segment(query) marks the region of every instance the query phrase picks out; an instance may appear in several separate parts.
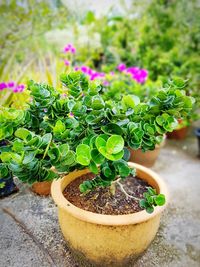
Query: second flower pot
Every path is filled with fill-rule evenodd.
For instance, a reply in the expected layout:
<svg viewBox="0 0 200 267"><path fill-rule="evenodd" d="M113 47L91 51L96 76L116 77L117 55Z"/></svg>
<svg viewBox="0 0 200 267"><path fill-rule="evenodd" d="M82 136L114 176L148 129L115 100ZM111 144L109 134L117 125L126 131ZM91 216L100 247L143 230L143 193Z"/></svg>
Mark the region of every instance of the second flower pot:
<svg viewBox="0 0 200 267"><path fill-rule="evenodd" d="M165 144L166 140L166 136L165 136L161 144L156 146L154 150L151 150L144 152L140 149L135 150L131 149L129 149L130 153L130 157L129 161L132 162L140 164L146 167L152 167L155 163L159 155L160 151L160 150Z"/></svg>
<svg viewBox="0 0 200 267"><path fill-rule="evenodd" d="M50 195L51 189L51 183L53 183L49 181L46 181L42 182L36 182L32 185L31 190L35 193L42 196L46 196Z"/></svg>

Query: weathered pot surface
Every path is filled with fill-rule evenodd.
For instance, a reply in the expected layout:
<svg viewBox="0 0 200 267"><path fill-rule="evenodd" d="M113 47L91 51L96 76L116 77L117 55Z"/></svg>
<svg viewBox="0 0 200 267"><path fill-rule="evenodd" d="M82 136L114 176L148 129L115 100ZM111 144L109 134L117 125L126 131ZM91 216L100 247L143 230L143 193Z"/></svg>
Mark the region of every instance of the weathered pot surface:
<svg viewBox="0 0 200 267"><path fill-rule="evenodd" d="M61 179L57 180L52 183L51 192L53 198L58 207L58 213L59 221L62 232L70 247L79 257L83 261L87 260L88 261L96 266L129 266L130 262L137 258L149 245L156 235L159 225L161 213L164 209L166 205L161 207L156 207L154 213L149 214L144 210L136 213L124 215L106 215L94 213L81 209L73 205L64 197L62 192L70 182L83 175L90 172L87 168L86 170L76 171L71 173ZM140 165L133 163L129 163L130 166L137 169L137 176L146 181L160 193L165 194L167 200L168 202L168 192L165 184L156 173Z"/></svg>

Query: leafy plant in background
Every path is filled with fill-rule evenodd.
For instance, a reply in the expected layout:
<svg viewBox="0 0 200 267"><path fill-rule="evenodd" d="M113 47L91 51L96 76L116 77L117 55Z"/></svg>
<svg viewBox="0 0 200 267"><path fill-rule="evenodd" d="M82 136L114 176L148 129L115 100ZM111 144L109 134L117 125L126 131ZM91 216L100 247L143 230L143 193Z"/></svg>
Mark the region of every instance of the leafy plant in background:
<svg viewBox="0 0 200 267"><path fill-rule="evenodd" d="M67 90L67 94L64 98L56 89L51 86L29 82L28 89L33 100L26 110L19 110L2 108L0 113L1 127L1 140L8 142L7 151L2 151L0 157L3 163L7 164L10 170L20 179L24 182L31 182L49 180L59 177L59 173L67 173L76 169L81 169L87 167L96 175L94 179L83 182L80 186L80 192L85 193L98 186L114 186L129 175L134 175L134 171L128 165L129 153L127 147L135 149L141 147L144 151L154 149L156 144L160 142L164 133L171 131L176 127L178 118L185 117L191 111L193 99L185 94L184 90L179 90L170 85L169 87L160 91L146 103L140 102L140 98L124 95L121 103L110 100L105 102L99 93L103 87L88 80L85 75L80 72L74 72L61 75L61 81ZM150 194L145 194L144 198L146 202L141 202L142 207L146 208L148 212L153 212L153 206L164 204L164 196L157 196L155 192Z"/></svg>

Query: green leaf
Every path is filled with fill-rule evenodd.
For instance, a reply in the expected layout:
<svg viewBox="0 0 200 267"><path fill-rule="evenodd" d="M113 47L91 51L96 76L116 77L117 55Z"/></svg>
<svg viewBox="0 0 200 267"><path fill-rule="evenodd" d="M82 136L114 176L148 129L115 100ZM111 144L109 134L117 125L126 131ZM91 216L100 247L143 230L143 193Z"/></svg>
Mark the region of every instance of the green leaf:
<svg viewBox="0 0 200 267"><path fill-rule="evenodd" d="M84 166L88 166L90 163L91 157L91 153L90 148L89 146L84 144L81 144L77 146L76 151L77 159L76 157L77 162Z"/></svg>
<svg viewBox="0 0 200 267"><path fill-rule="evenodd" d="M18 153L23 151L24 147L24 146L23 142L19 140L15 140L13 143L12 148L13 151L18 152Z"/></svg>
<svg viewBox="0 0 200 267"><path fill-rule="evenodd" d="M53 132L56 134L60 134L64 132L66 128L64 123L60 120L58 120L55 125L53 129Z"/></svg>
<svg viewBox="0 0 200 267"><path fill-rule="evenodd" d="M62 165L64 165L65 167L65 165L69 166L67 165L72 165L75 161L75 152L70 150L66 155L62 162L61 161Z"/></svg>
<svg viewBox="0 0 200 267"><path fill-rule="evenodd" d="M154 207L153 206L149 206L147 207L146 208L146 212L150 214L154 212Z"/></svg>
<svg viewBox="0 0 200 267"><path fill-rule="evenodd" d="M26 153L23 160L23 164L25 164L25 165L33 161L33 160L35 156L35 152L26 152Z"/></svg>
<svg viewBox="0 0 200 267"><path fill-rule="evenodd" d="M130 176L131 170L128 165L126 161L122 160L120 160L118 161L113 162L113 164L116 170L120 177L124 178L128 176L129 174Z"/></svg>
<svg viewBox="0 0 200 267"><path fill-rule="evenodd" d="M89 168L91 171L92 172L95 174L98 174L99 171L97 166L94 161L91 161L89 167Z"/></svg>
<svg viewBox="0 0 200 267"><path fill-rule="evenodd" d="M5 178L8 176L9 172L9 171L6 165L2 163L0 163L0 179Z"/></svg>
<svg viewBox="0 0 200 267"><path fill-rule="evenodd" d="M20 128L15 131L15 136L25 141L29 141L31 139L31 135L32 136L30 131L24 128Z"/></svg>
<svg viewBox="0 0 200 267"><path fill-rule="evenodd" d="M112 154L117 154L123 150L124 146L124 139L119 135L111 135L113 136L109 137L106 143L106 149L107 153Z"/></svg>
<svg viewBox="0 0 200 267"><path fill-rule="evenodd" d="M99 164L103 163L105 159L103 155L97 150L99 149L93 149L91 152L91 156L93 161L97 164Z"/></svg>
<svg viewBox="0 0 200 267"><path fill-rule="evenodd" d="M58 149L59 149L62 156L63 157L64 157L68 154L69 150L69 145L67 144L63 144L59 146Z"/></svg>
<svg viewBox="0 0 200 267"><path fill-rule="evenodd" d="M155 202L158 206L161 206L165 204L166 200L165 201L165 196L163 194L159 194L157 197L156 195Z"/></svg>
<svg viewBox="0 0 200 267"><path fill-rule="evenodd" d="M122 158L124 154L124 150L123 150L116 154L109 154L106 149L106 147L100 147L99 150L100 153L106 158L112 161L114 161L118 160Z"/></svg>
<svg viewBox="0 0 200 267"><path fill-rule="evenodd" d="M109 123L106 125L101 127L101 129L105 134L109 134L109 135L113 134L122 135L123 133L123 132L122 128L118 125L114 123Z"/></svg>
<svg viewBox="0 0 200 267"><path fill-rule="evenodd" d="M130 158L130 152L128 148L124 147L124 151L123 160L128 161Z"/></svg>
<svg viewBox="0 0 200 267"><path fill-rule="evenodd" d="M140 101L139 97L138 97L134 95L124 95L122 99L122 105L126 108L133 108L140 103Z"/></svg>
<svg viewBox="0 0 200 267"><path fill-rule="evenodd" d="M106 142L108 138L108 136L103 134L98 136L97 137L95 141L95 144L98 150L99 150L100 147L106 147Z"/></svg>
<svg viewBox="0 0 200 267"><path fill-rule="evenodd" d="M102 97L101 97L98 95L94 96L92 98L92 106L91 104L92 109L97 110L103 109L105 105L104 101L103 101Z"/></svg>

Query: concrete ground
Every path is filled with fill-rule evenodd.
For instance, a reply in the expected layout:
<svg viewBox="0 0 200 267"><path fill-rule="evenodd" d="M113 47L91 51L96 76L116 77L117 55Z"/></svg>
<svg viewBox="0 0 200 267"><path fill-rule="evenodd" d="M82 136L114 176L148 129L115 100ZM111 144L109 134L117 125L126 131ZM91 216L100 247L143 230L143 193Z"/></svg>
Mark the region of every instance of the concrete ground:
<svg viewBox="0 0 200 267"><path fill-rule="evenodd" d="M200 267L200 160L197 156L197 144L194 137L189 137L184 141L171 141L167 140L167 144L162 150L158 160L153 169L161 175L168 185L171 195L170 203L162 218L161 225L159 230L155 239L143 256L135 263L134 267ZM17 194L0 201L0 210L1 214L0 219L0 267L46 267L50 266L63 267L72 267L79 266L75 261L70 253L59 229L56 208L51 198L40 197L34 194L24 185L20 185L20 192Z"/></svg>

